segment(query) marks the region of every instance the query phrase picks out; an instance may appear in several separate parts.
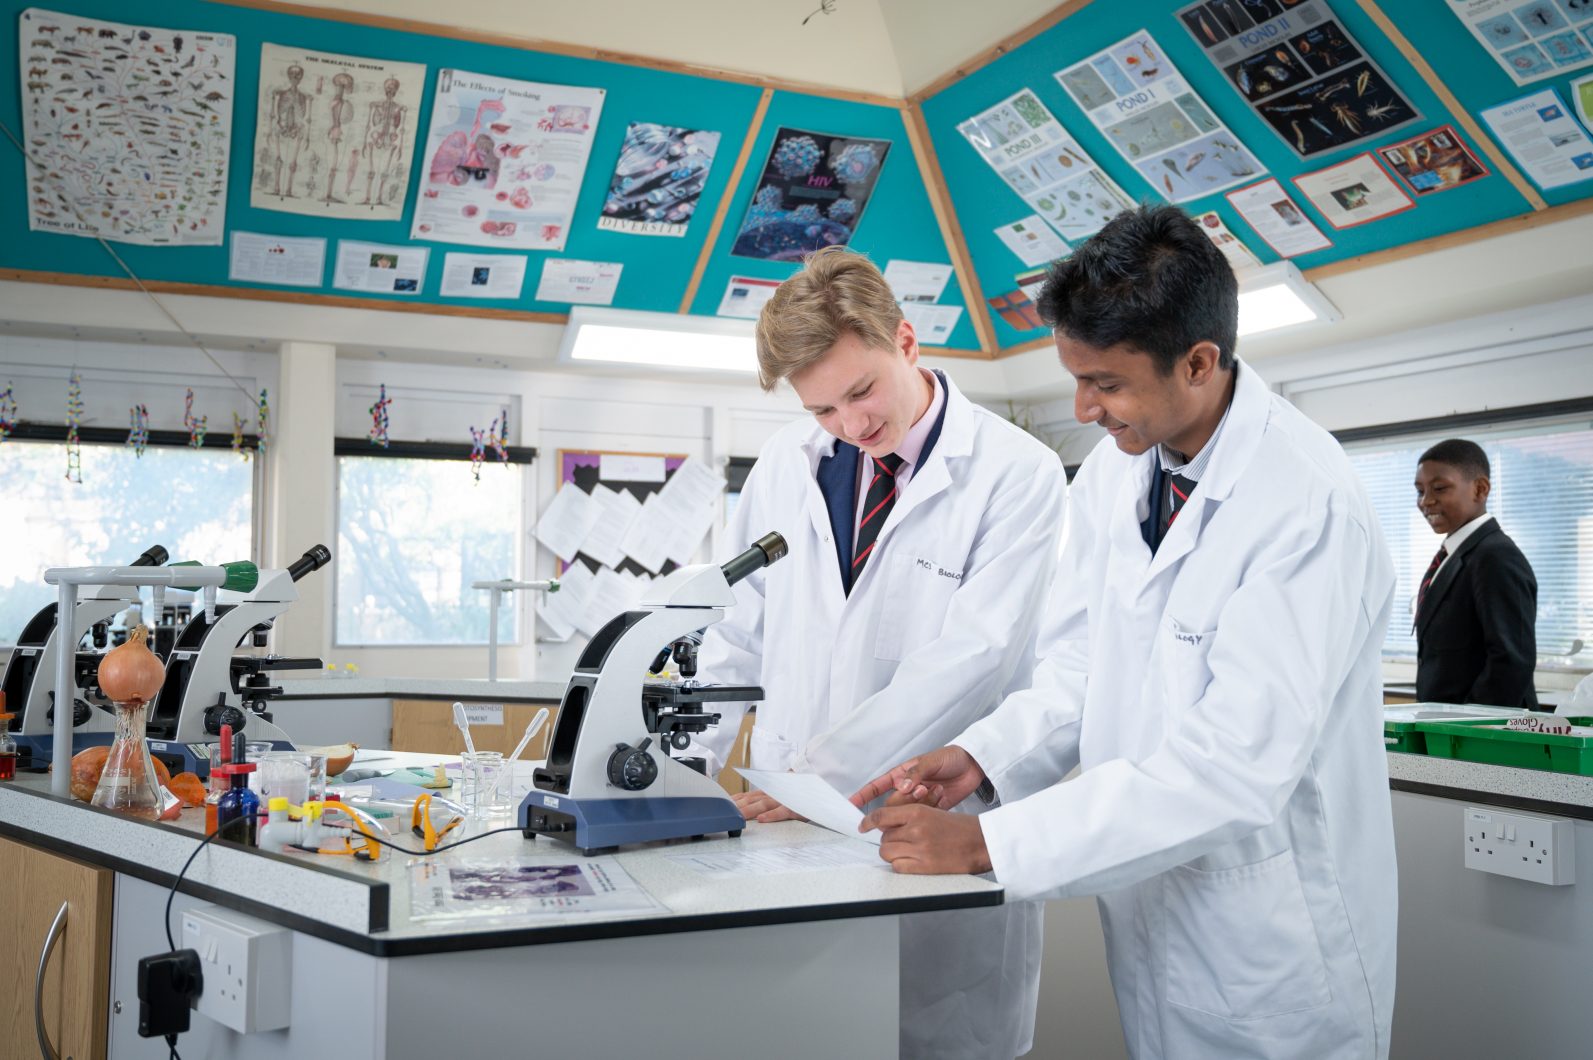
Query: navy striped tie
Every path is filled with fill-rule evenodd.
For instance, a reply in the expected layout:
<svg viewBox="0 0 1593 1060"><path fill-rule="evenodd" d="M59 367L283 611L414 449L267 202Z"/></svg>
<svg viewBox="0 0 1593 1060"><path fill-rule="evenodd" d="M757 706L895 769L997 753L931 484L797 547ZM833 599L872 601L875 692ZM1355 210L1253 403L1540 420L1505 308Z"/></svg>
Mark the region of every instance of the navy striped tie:
<svg viewBox="0 0 1593 1060"><path fill-rule="evenodd" d="M848 589L855 584L874 550L879 534L897 497L896 473L905 461L893 453L880 458L873 458L874 475L868 488L860 521Z"/></svg>

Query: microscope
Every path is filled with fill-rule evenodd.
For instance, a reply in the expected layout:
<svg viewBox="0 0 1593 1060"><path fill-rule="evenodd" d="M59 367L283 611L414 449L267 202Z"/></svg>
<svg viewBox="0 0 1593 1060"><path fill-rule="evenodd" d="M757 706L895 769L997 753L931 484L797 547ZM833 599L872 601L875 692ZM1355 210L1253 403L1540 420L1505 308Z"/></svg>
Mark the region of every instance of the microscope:
<svg viewBox="0 0 1593 1060"><path fill-rule="evenodd" d="M727 832L732 838L741 835L745 820L725 791L708 775L702 758L673 758L670 751L687 749L693 735L719 723L720 715L704 711L704 704L762 700L760 687L700 685L694 680L701 633L736 602L732 585L786 555L788 545L778 533L770 533L721 568L712 564L684 567L655 582L636 609L621 614L602 627L582 652L563 697L545 765L534 771L533 785L518 810L521 829L528 839L541 834L568 841L584 855L638 843ZM682 681L648 680L645 675L661 671L671 656L679 664Z"/></svg>
<svg viewBox="0 0 1593 1060"><path fill-rule="evenodd" d="M102 585L90 587L74 606L70 631L63 640L55 602L43 608L28 621L19 635L0 683L7 704L20 721L14 737L18 746L20 768L44 768L52 758L56 652L64 650L76 652L73 668L76 691L72 704L72 753L95 745L109 745L114 739L116 717L97 689L97 670L102 652L78 650L85 637L92 635L92 645L103 650L108 644L107 624L118 613L140 602L137 586ZM167 550L156 544L139 556L130 566L160 566L168 560Z"/></svg>
<svg viewBox="0 0 1593 1060"><path fill-rule="evenodd" d="M266 706L282 689L270 686L271 671L322 668L321 659L233 655L247 640L250 646L263 649L274 622L298 597L294 583L330 562L331 554L325 545L315 545L285 569L260 570L253 587L243 591L220 590L212 618L199 609L179 633L167 659L165 681L152 706L147 725L149 752L175 772L187 771L206 778L210 769L209 746L217 742L223 724L245 733L248 741L269 741L276 750L295 750L294 744L274 722Z"/></svg>

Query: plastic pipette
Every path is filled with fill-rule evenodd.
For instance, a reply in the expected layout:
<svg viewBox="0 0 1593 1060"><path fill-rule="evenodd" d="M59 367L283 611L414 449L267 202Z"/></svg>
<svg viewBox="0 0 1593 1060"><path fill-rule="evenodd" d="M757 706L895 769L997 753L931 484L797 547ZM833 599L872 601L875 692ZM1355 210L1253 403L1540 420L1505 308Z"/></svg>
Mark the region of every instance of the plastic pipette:
<svg viewBox="0 0 1593 1060"><path fill-rule="evenodd" d="M456 726L462 734L466 752L474 757L476 753L471 734L465 706L462 702L454 702L453 707L453 714Z"/></svg>

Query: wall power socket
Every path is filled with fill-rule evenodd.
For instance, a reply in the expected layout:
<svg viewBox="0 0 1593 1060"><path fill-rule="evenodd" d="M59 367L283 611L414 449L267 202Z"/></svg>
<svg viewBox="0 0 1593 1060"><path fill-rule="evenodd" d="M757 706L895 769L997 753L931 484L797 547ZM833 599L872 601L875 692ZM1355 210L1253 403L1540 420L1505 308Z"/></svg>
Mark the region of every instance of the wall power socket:
<svg viewBox="0 0 1593 1060"><path fill-rule="evenodd" d="M234 911L212 906L185 911L182 915L182 944L197 953L205 984L195 1006L196 1011L241 1034L286 1028L290 1021L291 932L287 929Z"/></svg>
<svg viewBox="0 0 1593 1060"><path fill-rule="evenodd" d="M1467 807L1464 813L1464 864L1468 868L1547 885L1568 885L1575 883L1574 823L1569 819L1517 812L1504 812L1491 808Z"/></svg>

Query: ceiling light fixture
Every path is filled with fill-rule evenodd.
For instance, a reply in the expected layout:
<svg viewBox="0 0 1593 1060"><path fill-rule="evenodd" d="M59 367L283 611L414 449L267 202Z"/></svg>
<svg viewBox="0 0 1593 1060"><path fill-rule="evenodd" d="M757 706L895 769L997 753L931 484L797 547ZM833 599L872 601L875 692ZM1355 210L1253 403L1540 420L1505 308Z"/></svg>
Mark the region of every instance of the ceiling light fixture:
<svg viewBox="0 0 1593 1060"><path fill-rule="evenodd" d="M1340 320L1341 314L1318 288L1309 282L1292 262L1284 261L1239 273L1238 335L1242 337Z"/></svg>
<svg viewBox="0 0 1593 1060"><path fill-rule="evenodd" d="M559 363L586 365L604 364L640 366L670 370L708 371L747 374L758 370L753 339L755 321L668 313L579 306L571 310L558 355Z"/></svg>

